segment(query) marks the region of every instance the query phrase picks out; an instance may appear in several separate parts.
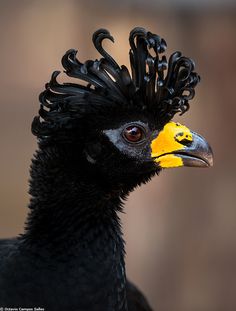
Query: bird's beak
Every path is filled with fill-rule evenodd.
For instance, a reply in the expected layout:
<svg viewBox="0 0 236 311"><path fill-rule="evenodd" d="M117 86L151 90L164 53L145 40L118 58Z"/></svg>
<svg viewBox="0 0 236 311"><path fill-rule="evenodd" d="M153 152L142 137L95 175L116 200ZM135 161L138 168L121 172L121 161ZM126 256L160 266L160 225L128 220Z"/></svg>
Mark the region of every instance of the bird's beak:
<svg viewBox="0 0 236 311"><path fill-rule="evenodd" d="M185 126L178 123L170 122L164 126L163 130L159 132L158 136L151 142L151 155L155 162L162 168L169 168L185 166L194 167L211 167L213 164L213 154L210 146L204 138L196 133L192 132Z"/></svg>

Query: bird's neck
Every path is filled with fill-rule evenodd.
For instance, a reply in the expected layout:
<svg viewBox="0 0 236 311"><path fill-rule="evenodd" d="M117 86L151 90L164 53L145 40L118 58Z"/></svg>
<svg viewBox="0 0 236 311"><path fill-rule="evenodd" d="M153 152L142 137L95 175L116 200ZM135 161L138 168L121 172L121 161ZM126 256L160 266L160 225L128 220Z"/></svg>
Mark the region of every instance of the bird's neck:
<svg viewBox="0 0 236 311"><path fill-rule="evenodd" d="M26 230L23 239L27 245L34 249L44 249L44 252L53 253L57 257L65 257L73 261L70 265L87 265L91 267L93 274L100 273L101 280L105 274L110 276L106 278L114 287L118 288L122 287L124 292L125 277L124 258L124 244L121 231L118 212L121 208L122 203L118 192L101 186L102 181L98 184L99 179L95 177L91 180L90 172L86 172L83 168L79 169L73 168L67 153L55 147L49 147L37 152L32 162L31 170L30 193L31 194L30 211L27 221Z"/></svg>
<svg viewBox="0 0 236 311"><path fill-rule="evenodd" d="M83 239L90 240L90 235L95 234L99 237L104 232L110 231L110 236L117 237L121 235L118 213L121 209L122 203L119 190L112 188L100 177L93 173L91 167L87 166L82 157L75 160L70 157L70 151L64 147L60 148L52 146L37 151L32 161L31 170L30 191L31 198L29 207L30 211L27 221L27 228L26 232L30 238L34 239L39 242L46 238L48 242L54 243L54 247L59 243L63 243L65 238L67 245L70 238L74 241L78 239L78 243L82 243Z"/></svg>

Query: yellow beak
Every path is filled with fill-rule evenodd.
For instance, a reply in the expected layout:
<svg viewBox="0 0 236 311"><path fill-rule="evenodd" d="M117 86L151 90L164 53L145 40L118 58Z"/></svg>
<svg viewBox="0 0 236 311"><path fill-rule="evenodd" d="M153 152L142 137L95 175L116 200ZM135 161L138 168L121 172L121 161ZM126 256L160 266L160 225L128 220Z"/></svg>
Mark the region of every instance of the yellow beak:
<svg viewBox="0 0 236 311"><path fill-rule="evenodd" d="M172 122L168 122L164 127L162 131L158 135L151 143L152 157L157 164L162 168L169 168L185 166L198 167L209 167L213 165L213 154L211 148L205 139L201 136L191 131L185 126L178 123Z"/></svg>

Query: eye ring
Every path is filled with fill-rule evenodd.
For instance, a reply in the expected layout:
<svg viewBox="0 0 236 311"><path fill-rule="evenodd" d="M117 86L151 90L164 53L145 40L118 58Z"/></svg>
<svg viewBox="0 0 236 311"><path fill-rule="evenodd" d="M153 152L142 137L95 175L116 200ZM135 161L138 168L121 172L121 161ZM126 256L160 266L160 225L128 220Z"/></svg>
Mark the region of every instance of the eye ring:
<svg viewBox="0 0 236 311"><path fill-rule="evenodd" d="M131 124L127 126L123 129L122 135L126 142L127 142L131 144L139 144L143 142L146 136L146 132L144 128L138 124Z"/></svg>

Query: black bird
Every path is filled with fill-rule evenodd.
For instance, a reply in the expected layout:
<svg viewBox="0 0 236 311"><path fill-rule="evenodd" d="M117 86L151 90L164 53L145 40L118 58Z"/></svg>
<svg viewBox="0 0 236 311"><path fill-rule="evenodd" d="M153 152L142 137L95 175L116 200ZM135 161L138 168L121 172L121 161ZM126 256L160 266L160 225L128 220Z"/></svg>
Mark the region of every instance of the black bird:
<svg viewBox="0 0 236 311"><path fill-rule="evenodd" d="M38 149L33 158L31 168L29 213L24 233L16 238L0 241L0 307L40 307L47 311L57 310L94 311L144 311L151 310L146 300L136 287L126 280L124 256L124 243L118 214L123 208L123 203L130 192L140 185L147 182L163 168L185 166L208 167L212 165L212 151L204 139L184 126L171 121L176 113L182 114L189 109L189 100L194 97L194 89L199 81L199 76L194 71L194 64L192 60L183 56L178 52L173 53L168 60L162 55L166 48L166 43L162 38L142 28L134 28L130 34L130 59L132 74L125 66L121 66L103 49L102 42L105 38L113 41L113 37L103 28L93 34L93 43L102 57L97 60L88 60L83 64L76 58L76 50L70 50L61 58L66 75L79 80L78 84L74 82L59 83L57 79L59 72L54 72L49 83L39 97L41 104L38 116L32 122L32 133L38 137Z"/></svg>

